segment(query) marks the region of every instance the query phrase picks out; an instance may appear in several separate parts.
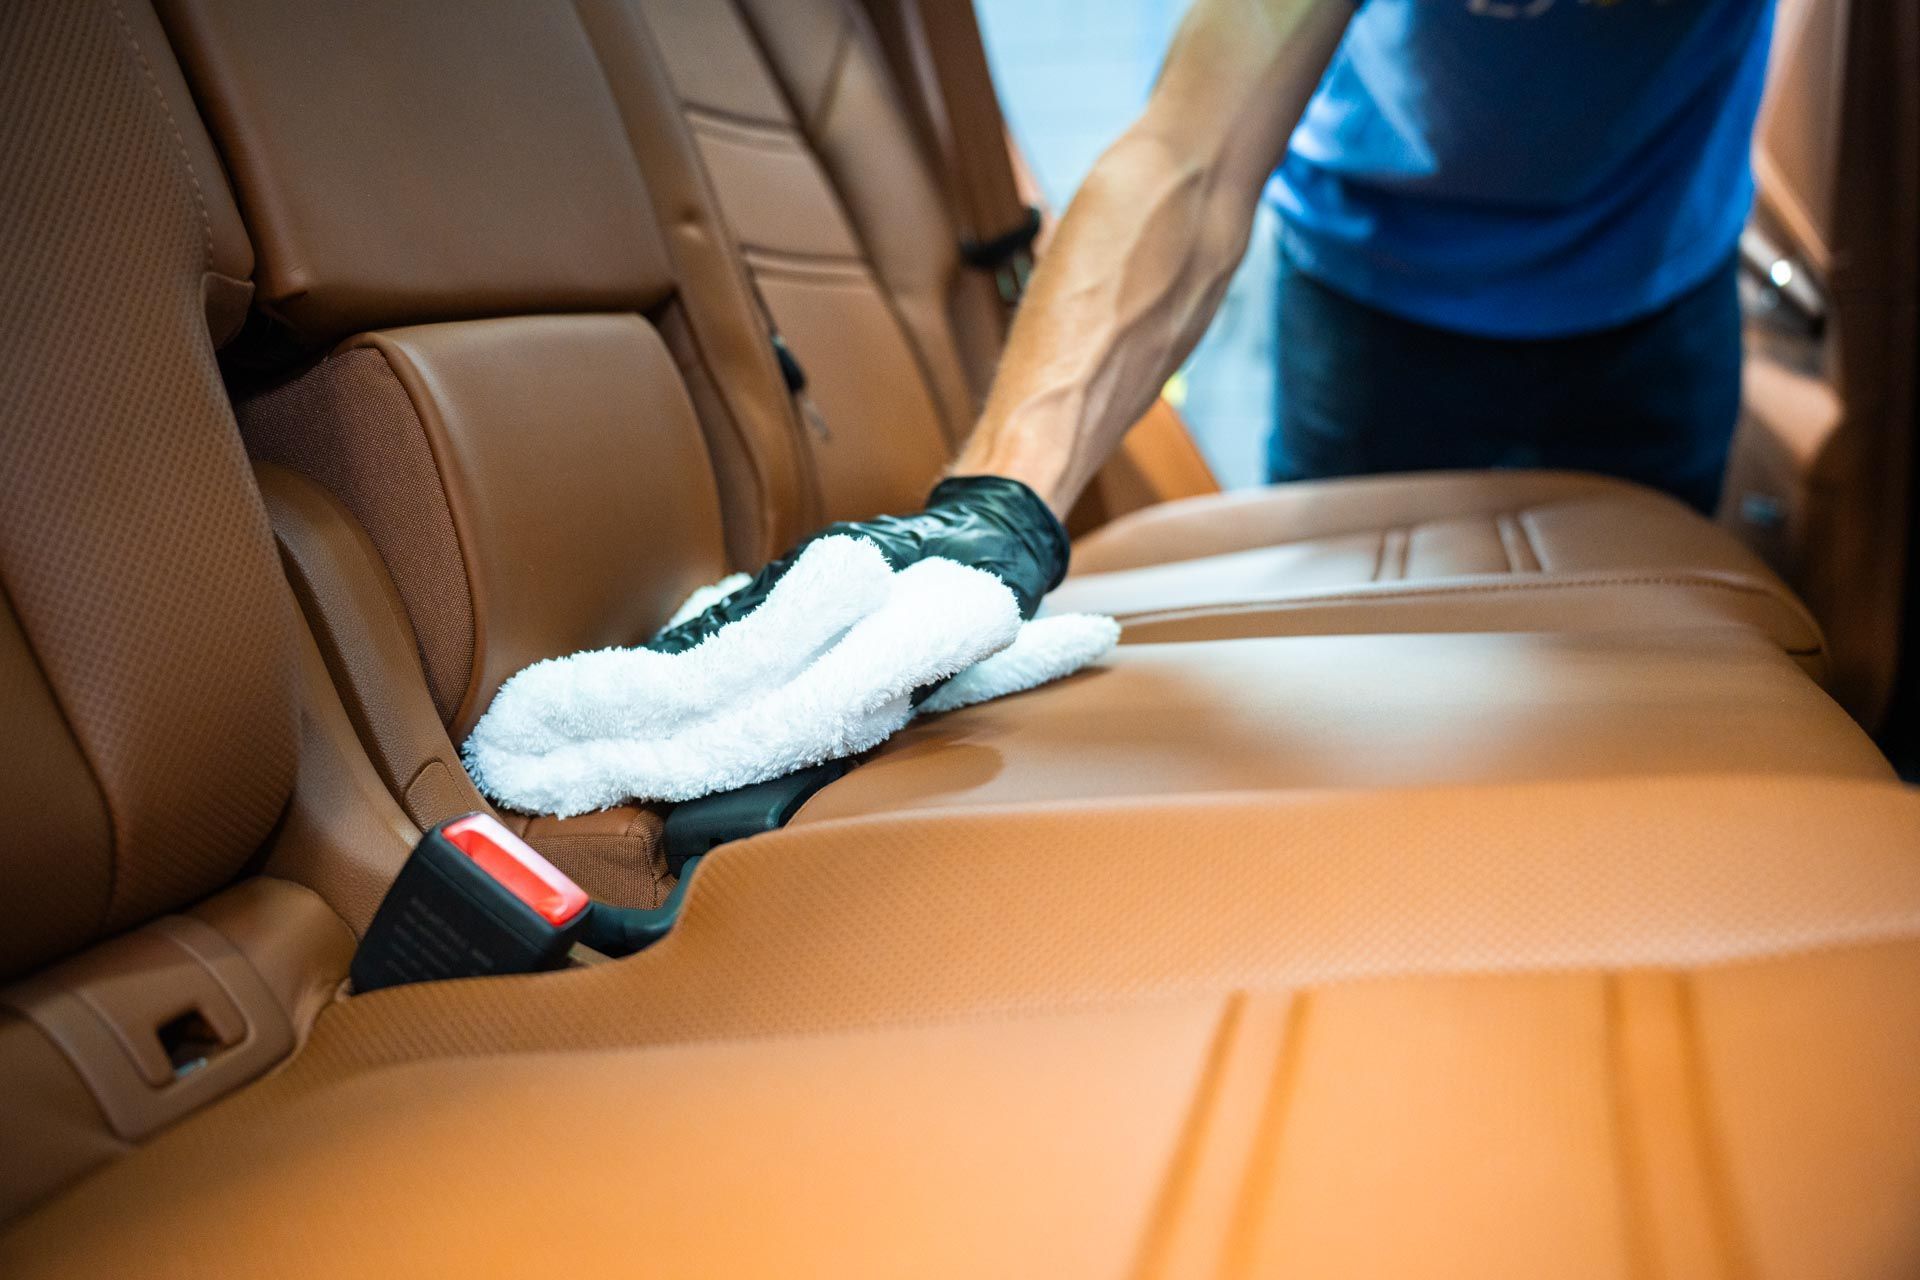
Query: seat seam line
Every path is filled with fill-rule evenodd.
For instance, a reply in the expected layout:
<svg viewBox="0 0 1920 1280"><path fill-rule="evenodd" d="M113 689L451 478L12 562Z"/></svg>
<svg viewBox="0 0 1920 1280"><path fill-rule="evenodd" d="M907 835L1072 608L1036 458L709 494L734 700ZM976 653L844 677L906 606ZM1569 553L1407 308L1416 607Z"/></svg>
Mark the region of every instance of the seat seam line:
<svg viewBox="0 0 1920 1280"><path fill-rule="evenodd" d="M830 69L819 101L806 113L805 132L810 137L816 137L823 133L825 122L835 108L847 64L850 60L852 44L852 29L842 12L834 50L830 63Z"/></svg>
<svg viewBox="0 0 1920 1280"><path fill-rule="evenodd" d="M1520 535L1526 550L1533 562L1536 571L1545 572L1548 564L1541 551L1543 542L1537 538L1533 527L1537 511L1545 508L1527 508L1514 513L1514 524Z"/></svg>
<svg viewBox="0 0 1920 1280"><path fill-rule="evenodd" d="M1699 1174L1713 1234L1722 1260L1723 1274L1731 1280L1746 1280L1754 1274L1741 1228L1723 1144L1709 1108L1711 1091L1704 1054L1701 1049L1697 986L1691 973L1679 970L1674 974L1683 1058L1683 1090L1699 1161Z"/></svg>
<svg viewBox="0 0 1920 1280"><path fill-rule="evenodd" d="M1625 1021L1626 985L1618 971L1602 974L1608 1112L1620 1199L1622 1242L1630 1274L1640 1280L1655 1280L1658 1275L1652 1244L1652 1223L1648 1212L1643 1157L1636 1134L1635 1115L1630 1091Z"/></svg>
<svg viewBox="0 0 1920 1280"><path fill-rule="evenodd" d="M120 0L112 0L112 8L123 38L132 52L165 119L173 136L178 156L186 171L193 194L203 234L203 271L212 272L214 265L214 252L210 213L197 171L186 145L180 125L159 84L151 63L133 31Z"/></svg>
<svg viewBox="0 0 1920 1280"><path fill-rule="evenodd" d="M1494 520L1503 551L1509 562L1509 573L1517 575L1529 575L1542 571L1542 563L1522 521L1520 512L1497 513Z"/></svg>
<svg viewBox="0 0 1920 1280"><path fill-rule="evenodd" d="M759 245L742 240L740 247L750 266L796 275L811 274L816 276L832 274L848 277L856 275L871 282L874 278L866 259L856 254L797 251Z"/></svg>
<svg viewBox="0 0 1920 1280"><path fill-rule="evenodd" d="M1225 1278L1251 1275L1254 1248L1260 1228L1259 1211L1269 1200L1278 1175L1278 1165L1296 1095L1306 1027L1312 999L1311 991L1298 991L1289 997L1280 1055L1272 1070L1258 1128L1224 1244L1222 1274Z"/></svg>
<svg viewBox="0 0 1920 1280"><path fill-rule="evenodd" d="M1234 514L1242 505L1260 508L1267 496L1257 489L1170 500L1120 517L1085 535L1087 539L1113 540L1117 533L1127 535L1126 540L1144 539L1161 532L1160 525L1172 525L1175 538L1180 535L1184 522L1178 513L1168 516L1161 509L1197 502L1215 505L1220 510ZM1309 542L1356 537L1380 530L1376 523L1350 527L1343 523L1331 528L1304 531L1284 524L1281 532L1263 535L1255 545L1205 549L1179 557L1183 559L1205 559ZM1542 536L1535 527L1539 513L1578 505L1591 499L1565 499L1511 511L1540 572L1555 572L1541 555ZM1437 513L1415 525L1477 519L1496 519L1503 511L1484 509L1492 504L1477 504L1473 508ZM1157 558L1139 563L1126 563L1106 572L1122 572L1154 567L1166 561Z"/></svg>
<svg viewBox="0 0 1920 1280"><path fill-rule="evenodd" d="M1700 587L1765 598L1779 598L1767 589L1702 578L1648 576L1643 577L1599 578L1565 582L1543 581L1474 584L1465 586L1410 587L1402 590L1378 592L1346 592L1328 595L1294 597L1283 600L1252 602L1227 602L1136 614L1121 612L1122 616L1159 618L1233 611L1253 611L1282 605L1322 602L1363 602L1375 600L1544 590L1643 585Z"/></svg>
<svg viewBox="0 0 1920 1280"><path fill-rule="evenodd" d="M1204 1159L1227 1064L1235 1054L1249 998L1244 990L1231 991L1214 1029L1206 1061L1142 1237L1133 1275L1144 1279L1164 1272L1164 1250L1178 1223L1179 1214L1189 1198L1196 1169Z"/></svg>
<svg viewBox="0 0 1920 1280"><path fill-rule="evenodd" d="M1254 602L1223 602L1160 610L1131 611L1113 606L1104 611L1126 623L1147 624L1289 611L1333 604L1366 604L1508 592L1642 586L1663 586L1711 589L1771 602L1791 613L1792 605L1768 589L1708 579L1636 577L1613 579L1589 579L1561 582L1539 580L1451 587L1419 587L1377 592L1346 592L1330 595L1313 595ZM1809 647L1780 644L1781 651L1797 657L1824 657L1827 652L1823 636L1819 644ZM1798 619L1803 625L1818 626L1802 614Z"/></svg>
<svg viewBox="0 0 1920 1280"><path fill-rule="evenodd" d="M1382 530L1378 565L1373 581L1378 582L1406 581L1408 561L1410 554L1411 526L1390 526Z"/></svg>
<svg viewBox="0 0 1920 1280"><path fill-rule="evenodd" d="M768 120L682 99L681 104L682 112L696 128L709 126L726 131L759 135L758 140L767 144L790 143L805 151L805 135L799 125L790 120Z"/></svg>

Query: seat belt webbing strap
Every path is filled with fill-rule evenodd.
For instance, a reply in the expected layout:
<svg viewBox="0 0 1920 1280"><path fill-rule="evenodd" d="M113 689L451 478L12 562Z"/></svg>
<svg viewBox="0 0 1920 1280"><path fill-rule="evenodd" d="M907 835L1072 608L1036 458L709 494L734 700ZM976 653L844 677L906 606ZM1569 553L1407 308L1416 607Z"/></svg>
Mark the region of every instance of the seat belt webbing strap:
<svg viewBox="0 0 1920 1280"><path fill-rule="evenodd" d="M989 68L972 0L866 0L866 5L896 80L911 103L919 132L930 135L947 178L951 210L960 237L962 257L971 266L994 273L1003 301L1010 311L1017 303L1033 266L1032 246L1040 228L1040 213L1022 199L1012 162L1005 124Z"/></svg>

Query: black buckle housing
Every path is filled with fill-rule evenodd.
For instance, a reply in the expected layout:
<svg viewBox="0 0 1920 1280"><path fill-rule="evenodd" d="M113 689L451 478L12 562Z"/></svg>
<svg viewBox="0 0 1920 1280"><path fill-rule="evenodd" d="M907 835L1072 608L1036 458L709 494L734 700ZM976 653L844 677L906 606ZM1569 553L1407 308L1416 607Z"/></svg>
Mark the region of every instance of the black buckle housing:
<svg viewBox="0 0 1920 1280"><path fill-rule="evenodd" d="M685 876L685 864L722 844L784 827L812 795L850 771L854 762L842 758L804 769L783 777L682 803L669 812L664 827L665 854L670 870L677 876Z"/></svg>
<svg viewBox="0 0 1920 1280"><path fill-rule="evenodd" d="M415 982L550 970L563 965L588 913L585 894L491 818L473 815L430 829L417 844L379 908L351 963L350 976L358 993ZM543 911L486 870L475 854L456 845L447 833L452 828L460 839L463 827L482 826L485 838L499 848L502 836L511 846L506 850L525 867L528 857L579 900L555 907L550 893Z"/></svg>

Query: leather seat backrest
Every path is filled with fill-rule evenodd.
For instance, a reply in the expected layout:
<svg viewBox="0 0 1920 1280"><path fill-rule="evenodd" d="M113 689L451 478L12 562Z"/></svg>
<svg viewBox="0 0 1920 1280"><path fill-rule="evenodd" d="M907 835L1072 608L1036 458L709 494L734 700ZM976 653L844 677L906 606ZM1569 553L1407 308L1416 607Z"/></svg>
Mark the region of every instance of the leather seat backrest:
<svg viewBox="0 0 1920 1280"><path fill-rule="evenodd" d="M236 877L283 812L297 764L296 617L215 363L214 346L244 315L253 254L191 99L151 10L137 0L25 0L0 7L0 371L0 766L0 978L7 978L213 892Z"/></svg>
<svg viewBox="0 0 1920 1280"><path fill-rule="evenodd" d="M1743 421L1734 446L1721 518L1777 569L1808 605L1830 638L1833 695L1870 728L1887 714L1895 694L1905 623L1915 400L1914 350L1920 325L1920 158L1920 10L1909 4L1867 4L1836 0L1780 0L1766 94L1754 135L1755 225L1782 260L1762 265L1781 284L1783 305L1757 312L1747 346Z"/></svg>
<svg viewBox="0 0 1920 1280"><path fill-rule="evenodd" d="M512 671L547 656L644 639L691 590L727 569L722 515L769 501L752 482L730 474L727 458L750 453L762 467L793 430L727 455L703 427L688 390L761 380L758 404L785 411L770 350L760 341L750 368L710 368L715 343L681 289L683 213L644 174L635 150L648 131L644 85L614 92L586 17L571 4L438 2L396 7L376 0L165 0L162 13L234 176L242 210L260 251L261 307L309 347L335 343L331 354L298 377L243 400L240 417L253 455L315 477L353 512L378 546L414 625L437 709L459 739ZM758 533L732 549L737 560L768 540Z"/></svg>
<svg viewBox="0 0 1920 1280"><path fill-rule="evenodd" d="M1768 85L1755 129L1754 158L1762 202L1769 215L1784 221L1801 251L1821 270L1830 266L1843 93L1848 5L1844 0L1781 0L1777 11Z"/></svg>
<svg viewBox="0 0 1920 1280"><path fill-rule="evenodd" d="M800 358L817 415L807 432L825 514L839 519L916 506L974 420L989 359L968 359L967 320L983 299L960 261L955 231L862 11L845 0L629 0L643 11L731 228L774 323Z"/></svg>
<svg viewBox="0 0 1920 1280"><path fill-rule="evenodd" d="M940 123L927 117L919 86L904 81L875 28L875 0L739 0L742 10L791 98L807 99L809 84L823 84L826 94L804 118L809 140L860 234L878 280L886 288L923 361L956 444L970 431L998 363L1007 319L993 274L965 265L943 173ZM820 77L826 50L841 63L830 77Z"/></svg>

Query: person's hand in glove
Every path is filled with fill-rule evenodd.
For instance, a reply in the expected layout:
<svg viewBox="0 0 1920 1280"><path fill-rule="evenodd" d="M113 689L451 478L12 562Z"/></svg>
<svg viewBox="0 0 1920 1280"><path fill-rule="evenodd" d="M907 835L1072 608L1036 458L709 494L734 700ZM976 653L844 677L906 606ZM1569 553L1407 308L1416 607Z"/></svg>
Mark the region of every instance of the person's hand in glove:
<svg viewBox="0 0 1920 1280"><path fill-rule="evenodd" d="M759 571L749 582L698 616L663 631L644 647L666 653L682 653L758 608L807 547L827 536L847 536L871 542L895 571L928 558L939 557L985 571L1000 579L1012 591L1023 618L1032 619L1043 597L1065 578L1070 548L1067 531L1046 504L1026 483L1000 476L976 475L947 478L934 487L924 510L913 514L837 523L820 530Z"/></svg>

